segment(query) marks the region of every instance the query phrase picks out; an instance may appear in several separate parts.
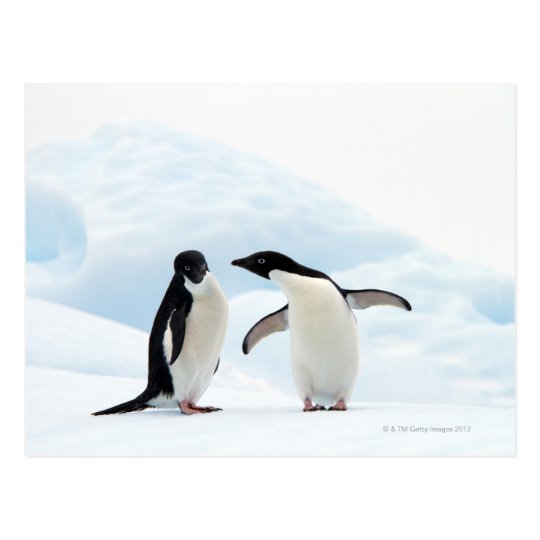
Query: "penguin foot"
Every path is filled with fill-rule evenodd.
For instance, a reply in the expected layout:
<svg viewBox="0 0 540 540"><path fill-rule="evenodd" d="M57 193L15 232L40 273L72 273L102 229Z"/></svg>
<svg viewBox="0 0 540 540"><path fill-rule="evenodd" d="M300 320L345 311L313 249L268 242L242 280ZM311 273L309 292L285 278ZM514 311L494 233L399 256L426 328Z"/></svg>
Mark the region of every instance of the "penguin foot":
<svg viewBox="0 0 540 540"><path fill-rule="evenodd" d="M220 408L214 407L212 406L200 407L190 403L189 406L194 409L205 413L221 411L223 410Z"/></svg>
<svg viewBox="0 0 540 540"><path fill-rule="evenodd" d="M323 406L318 404L313 404L313 402L308 398L307 397L304 401L304 407L303 412L309 412L325 410L327 409Z"/></svg>
<svg viewBox="0 0 540 540"><path fill-rule="evenodd" d="M200 407L185 400L178 404L182 414L190 415L195 414L201 414L219 411L223 410L222 409L210 406L206 407Z"/></svg>
<svg viewBox="0 0 540 540"><path fill-rule="evenodd" d="M347 409L347 407L343 399L340 400L332 406L327 409L330 411L346 411Z"/></svg>

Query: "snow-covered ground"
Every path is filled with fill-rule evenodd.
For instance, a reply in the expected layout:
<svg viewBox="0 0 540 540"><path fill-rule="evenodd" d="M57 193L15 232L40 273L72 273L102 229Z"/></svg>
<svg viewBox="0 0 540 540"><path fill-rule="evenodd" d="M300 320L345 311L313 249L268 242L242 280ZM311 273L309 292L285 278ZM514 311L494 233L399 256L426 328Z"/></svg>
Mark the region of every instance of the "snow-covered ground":
<svg viewBox="0 0 540 540"><path fill-rule="evenodd" d="M345 455L512 455L514 451L514 409L510 407L482 407L385 402L352 401L348 412L302 413L300 400L294 395L278 391L263 379L246 375L223 356L219 371L200 403L223 407L223 412L187 417L174 410L153 410L116 416L94 417L89 413L132 398L144 388L145 382L147 334L124 325L49 302L28 298L26 305L26 332L27 354L26 381L26 453L33 456L58 455L147 455L312 456ZM432 428L453 428L457 426L466 426L462 432L429 431ZM398 426L407 427L407 431L400 432ZM411 431L423 427L428 431Z"/></svg>
<svg viewBox="0 0 540 540"><path fill-rule="evenodd" d="M27 367L26 406L26 454L34 456L277 456L412 456L514 455L514 413L512 409L480 407L393 403L353 402L347 412L330 412L302 413L299 399L267 389L227 388L216 385L208 390L200 403L223 407L223 412L185 417L177 410L156 410L101 417L90 416L91 412L131 398L144 387L145 380L82 374L44 368ZM470 432L410 431L419 428L453 428L457 426L470 426ZM409 428L407 432L390 431L391 427L403 426Z"/></svg>

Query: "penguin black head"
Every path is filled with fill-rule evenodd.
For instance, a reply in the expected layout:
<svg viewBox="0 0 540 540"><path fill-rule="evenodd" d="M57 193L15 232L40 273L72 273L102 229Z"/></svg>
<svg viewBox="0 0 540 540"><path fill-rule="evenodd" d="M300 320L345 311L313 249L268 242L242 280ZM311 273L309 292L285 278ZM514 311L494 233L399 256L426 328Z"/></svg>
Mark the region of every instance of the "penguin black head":
<svg viewBox="0 0 540 540"><path fill-rule="evenodd" d="M281 270L293 273L302 267L288 256L274 251L261 251L244 258L233 260L231 264L245 269L267 279L270 279L269 274L273 270Z"/></svg>
<svg viewBox="0 0 540 540"><path fill-rule="evenodd" d="M184 278L186 278L191 282L195 284L201 283L209 269L204 256L201 252L194 250L189 250L183 252L176 256L174 263L175 274Z"/></svg>

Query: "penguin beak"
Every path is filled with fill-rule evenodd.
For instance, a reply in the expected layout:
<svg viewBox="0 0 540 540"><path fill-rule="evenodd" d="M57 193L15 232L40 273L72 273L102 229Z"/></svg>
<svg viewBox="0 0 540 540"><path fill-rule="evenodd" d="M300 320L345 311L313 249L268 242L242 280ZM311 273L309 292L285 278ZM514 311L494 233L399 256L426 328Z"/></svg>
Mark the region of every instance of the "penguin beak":
<svg viewBox="0 0 540 540"><path fill-rule="evenodd" d="M236 259L231 262L231 265L239 267L267 279L270 279L266 270L259 267L262 266L256 263L256 258L252 255L247 257L239 259Z"/></svg>

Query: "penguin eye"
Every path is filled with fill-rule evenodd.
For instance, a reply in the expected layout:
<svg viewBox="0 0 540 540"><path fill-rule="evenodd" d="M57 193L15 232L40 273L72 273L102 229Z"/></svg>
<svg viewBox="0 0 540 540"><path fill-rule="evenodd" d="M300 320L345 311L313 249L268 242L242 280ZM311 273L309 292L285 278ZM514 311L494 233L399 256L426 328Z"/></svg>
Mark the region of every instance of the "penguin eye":
<svg viewBox="0 0 540 540"><path fill-rule="evenodd" d="M265 263L265 259L261 258L259 260L258 258L258 262L259 264L263 264Z"/></svg>
<svg viewBox="0 0 540 540"><path fill-rule="evenodd" d="M185 269L187 271L191 270L190 269L190 266L187 266L186 264Z"/></svg>

